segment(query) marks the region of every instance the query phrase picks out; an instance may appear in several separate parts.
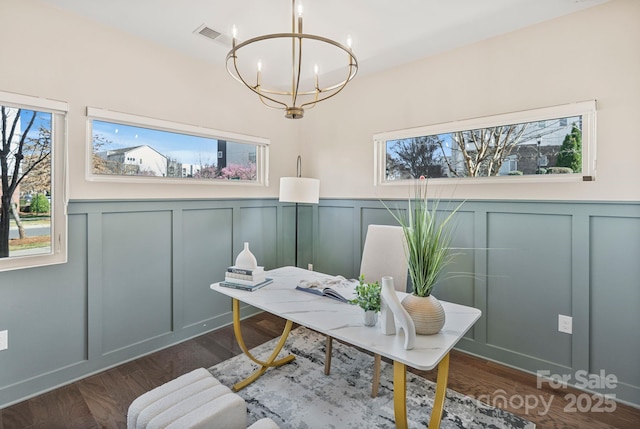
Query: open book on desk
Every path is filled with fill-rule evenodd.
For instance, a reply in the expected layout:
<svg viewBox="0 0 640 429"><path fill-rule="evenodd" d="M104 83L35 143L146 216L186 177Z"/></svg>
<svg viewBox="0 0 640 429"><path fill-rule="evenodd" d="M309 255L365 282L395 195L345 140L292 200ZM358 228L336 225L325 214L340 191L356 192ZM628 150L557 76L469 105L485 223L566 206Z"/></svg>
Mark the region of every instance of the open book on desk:
<svg viewBox="0 0 640 429"><path fill-rule="evenodd" d="M349 280L341 276L336 276L336 277L323 280L301 280L295 289L315 294L320 296L324 296L344 302L348 302L356 298L356 286L360 283L356 280Z"/></svg>

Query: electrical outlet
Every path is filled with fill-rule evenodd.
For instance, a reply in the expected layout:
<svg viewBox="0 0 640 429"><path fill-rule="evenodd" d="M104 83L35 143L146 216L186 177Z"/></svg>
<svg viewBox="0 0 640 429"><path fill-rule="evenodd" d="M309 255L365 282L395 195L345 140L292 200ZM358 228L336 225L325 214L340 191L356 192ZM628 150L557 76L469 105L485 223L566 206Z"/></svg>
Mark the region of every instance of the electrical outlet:
<svg viewBox="0 0 640 429"><path fill-rule="evenodd" d="M0 351L3 350L8 349L8 331L6 330L2 330L4 331L0 331Z"/></svg>
<svg viewBox="0 0 640 429"><path fill-rule="evenodd" d="M563 333L572 334L572 318L571 316L561 315L559 313L558 318L558 331Z"/></svg>
<svg viewBox="0 0 640 429"><path fill-rule="evenodd" d="M309 271L313 271L313 264L311 263L308 264L308 269Z"/></svg>

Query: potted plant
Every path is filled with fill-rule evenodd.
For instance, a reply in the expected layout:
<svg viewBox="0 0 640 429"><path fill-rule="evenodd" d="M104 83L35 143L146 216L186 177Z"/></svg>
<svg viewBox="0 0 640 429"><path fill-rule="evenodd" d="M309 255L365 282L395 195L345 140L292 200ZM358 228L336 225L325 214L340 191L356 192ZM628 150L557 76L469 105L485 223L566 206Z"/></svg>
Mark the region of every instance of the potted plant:
<svg viewBox="0 0 640 429"><path fill-rule="evenodd" d="M350 303L359 305L364 311L364 322L365 326L376 326L378 316L381 306L381 287L379 282L371 283L366 283L364 280L364 276L362 273L359 278L359 283L356 287L356 298L350 301Z"/></svg>
<svg viewBox="0 0 640 429"><path fill-rule="evenodd" d="M445 319L444 309L438 300L432 295L432 291L444 269L452 260L454 256L450 247L453 228L452 219L463 203L456 207L446 216L438 216L439 199L432 199L430 206L427 196L426 180L421 178L416 188L414 198L409 200L406 214L390 212L403 229L407 244L407 253L409 273L413 286L413 292L402 300L402 304L410 315L414 322L417 334L434 334L440 331L444 325Z"/></svg>

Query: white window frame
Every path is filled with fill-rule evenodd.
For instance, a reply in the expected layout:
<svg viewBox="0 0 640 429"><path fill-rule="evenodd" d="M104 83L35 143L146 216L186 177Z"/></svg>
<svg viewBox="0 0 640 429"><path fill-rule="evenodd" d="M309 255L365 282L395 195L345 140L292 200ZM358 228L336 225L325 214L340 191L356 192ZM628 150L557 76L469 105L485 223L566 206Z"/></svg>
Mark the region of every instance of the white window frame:
<svg viewBox="0 0 640 429"><path fill-rule="evenodd" d="M68 203L67 144L67 119L69 108L66 102L0 91L0 104L11 107L50 113L52 114L51 133L52 138L51 161L51 252L44 254L17 256L10 256L6 258L0 258L0 271L5 271L64 263L67 262L68 215L67 210Z"/></svg>
<svg viewBox="0 0 640 429"><path fill-rule="evenodd" d="M374 186L405 186L413 179L386 181L386 142L390 140L397 140L415 137L433 135L484 128L508 124L526 123L575 116L582 116L582 172L569 174L527 175L451 178L430 178L429 182L441 185L465 183L466 184L530 182L560 182L593 181L596 176L596 100L582 102L509 113L445 123L387 132L378 133L373 135L374 150Z"/></svg>
<svg viewBox="0 0 640 429"><path fill-rule="evenodd" d="M191 185L196 184L207 184L217 186L268 186L269 148L270 140L266 138L213 129L192 125L103 109L87 106L87 151L85 175L87 181L112 182L165 183ZM255 181L241 180L221 180L163 177L132 176L116 175L102 175L93 173L93 129L92 125L93 120L97 120L170 132L187 134L195 136L230 141L228 142L248 144L256 146L256 170L257 176Z"/></svg>

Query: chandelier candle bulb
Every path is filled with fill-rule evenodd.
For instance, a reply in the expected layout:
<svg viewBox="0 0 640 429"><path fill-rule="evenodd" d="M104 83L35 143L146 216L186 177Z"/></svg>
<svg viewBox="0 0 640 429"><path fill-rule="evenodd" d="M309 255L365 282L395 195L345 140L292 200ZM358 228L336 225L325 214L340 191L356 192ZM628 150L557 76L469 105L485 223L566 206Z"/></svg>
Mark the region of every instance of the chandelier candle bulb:
<svg viewBox="0 0 640 429"><path fill-rule="evenodd" d="M232 48L235 49L236 43L237 33L237 29L236 25L233 25L232 28Z"/></svg>
<svg viewBox="0 0 640 429"><path fill-rule="evenodd" d="M256 80L256 84L255 88L258 89L260 88L260 77L262 66L262 62L260 61L257 62Z"/></svg>
<svg viewBox="0 0 640 429"><path fill-rule="evenodd" d="M320 92L319 86L318 75L318 64L314 65L314 82L315 88L318 93Z"/></svg>

